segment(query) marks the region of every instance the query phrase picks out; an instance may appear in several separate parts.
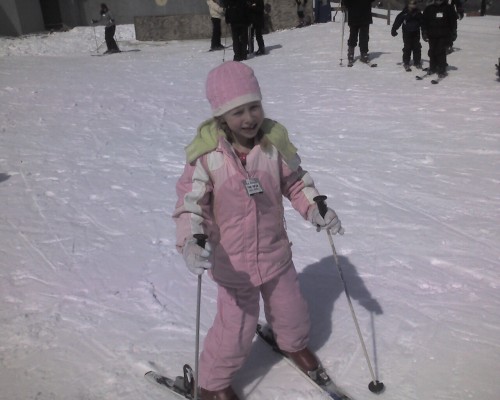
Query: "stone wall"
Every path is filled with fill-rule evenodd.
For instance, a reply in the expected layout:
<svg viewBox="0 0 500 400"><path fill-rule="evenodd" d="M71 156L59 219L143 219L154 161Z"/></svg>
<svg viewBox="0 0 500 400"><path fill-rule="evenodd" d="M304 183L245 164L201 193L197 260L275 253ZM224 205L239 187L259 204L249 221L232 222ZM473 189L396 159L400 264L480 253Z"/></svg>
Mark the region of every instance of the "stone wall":
<svg viewBox="0 0 500 400"><path fill-rule="evenodd" d="M199 39L207 38L211 37L212 26L210 18L208 14L202 15L176 15L154 16L143 16L135 17L134 20L136 39L142 41L157 41L176 40Z"/></svg>
<svg viewBox="0 0 500 400"><path fill-rule="evenodd" d="M191 15L187 14L167 15L146 15L134 17L134 22L137 40L147 41L152 40L160 41L194 39L210 38L212 30L210 17L207 8L205 13ZM297 26L298 22L296 3L295 0L265 0L271 7L271 13L270 13L272 24L274 30L287 29ZM313 12L312 7L313 1L311 0L307 3L306 15L306 19L312 22L312 16ZM223 20L222 27L222 32L230 35L230 30Z"/></svg>

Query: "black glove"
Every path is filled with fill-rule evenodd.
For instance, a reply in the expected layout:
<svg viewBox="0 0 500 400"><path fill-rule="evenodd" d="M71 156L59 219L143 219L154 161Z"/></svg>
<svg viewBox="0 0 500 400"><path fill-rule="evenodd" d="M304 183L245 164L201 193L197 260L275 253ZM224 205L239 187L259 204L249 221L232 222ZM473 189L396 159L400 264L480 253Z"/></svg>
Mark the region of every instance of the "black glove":
<svg viewBox="0 0 500 400"><path fill-rule="evenodd" d="M398 35L398 32L395 30L391 30L391 34L394 38L395 37Z"/></svg>
<svg viewBox="0 0 500 400"><path fill-rule="evenodd" d="M457 40L457 32L458 31L454 30L451 35L451 41L453 42Z"/></svg>
<svg viewBox="0 0 500 400"><path fill-rule="evenodd" d="M464 17L464 10L460 10L458 11L459 19L460 20L462 20Z"/></svg>
<svg viewBox="0 0 500 400"><path fill-rule="evenodd" d="M429 42L427 41L429 40L426 32L422 31L422 38L425 42Z"/></svg>

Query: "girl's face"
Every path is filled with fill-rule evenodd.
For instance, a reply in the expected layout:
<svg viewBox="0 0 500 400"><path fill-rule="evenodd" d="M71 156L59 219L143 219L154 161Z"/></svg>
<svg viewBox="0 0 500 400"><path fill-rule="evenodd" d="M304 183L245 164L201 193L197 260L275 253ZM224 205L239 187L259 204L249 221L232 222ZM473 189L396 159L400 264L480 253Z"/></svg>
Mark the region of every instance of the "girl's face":
<svg viewBox="0 0 500 400"><path fill-rule="evenodd" d="M256 137L264 120L264 114L261 102L259 101L254 101L235 108L225 113L222 117L238 142L247 141Z"/></svg>

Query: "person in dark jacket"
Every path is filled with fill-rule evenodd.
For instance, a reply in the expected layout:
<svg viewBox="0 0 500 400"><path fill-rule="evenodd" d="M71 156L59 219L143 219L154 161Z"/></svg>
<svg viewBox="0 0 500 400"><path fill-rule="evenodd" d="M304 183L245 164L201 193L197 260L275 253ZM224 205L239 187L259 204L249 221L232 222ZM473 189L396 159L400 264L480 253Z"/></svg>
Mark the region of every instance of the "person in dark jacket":
<svg viewBox="0 0 500 400"><path fill-rule="evenodd" d="M233 61L242 61L247 59L248 37L248 28L251 23L251 14L250 5L248 0L224 0L225 15L226 21L231 26L233 46L234 56Z"/></svg>
<svg viewBox="0 0 500 400"><path fill-rule="evenodd" d="M251 0L250 6L251 12L251 20L252 26L251 31L249 48L253 49L253 39L255 35L257 43L258 49L255 53L257 56L265 54L265 46L263 36L263 32L265 20L264 5L264 0Z"/></svg>
<svg viewBox="0 0 500 400"><path fill-rule="evenodd" d="M106 4L101 2L100 18L96 20L93 19L92 22L93 24L100 23L105 23L105 39L107 47L105 54L110 53L116 53L120 51L116 42L114 38L116 27L115 21L110 12Z"/></svg>
<svg viewBox="0 0 500 400"><path fill-rule="evenodd" d="M297 26L298 27L303 27L306 25L305 16L305 7L307 3L307 0L295 0L297 7L297 15L299 22Z"/></svg>
<svg viewBox="0 0 500 400"><path fill-rule="evenodd" d="M451 0L450 2L451 6L455 9L457 16L458 19L461 20L463 19L465 14L462 0ZM453 52L453 44L457 38L457 31L455 31L452 35L451 42L447 50L447 53L450 54Z"/></svg>
<svg viewBox="0 0 500 400"><path fill-rule="evenodd" d="M404 48L403 46L403 57L402 57L405 70L410 71L410 66L411 56L413 52L413 63L416 68L422 68L420 34L423 16L417 5L417 0L409 0L407 7L402 12L397 15L391 30L391 35L394 37L398 35L398 29L402 26Z"/></svg>
<svg viewBox="0 0 500 400"><path fill-rule="evenodd" d="M315 0L314 11L315 15L314 22L317 23L324 23L332 21L332 16L330 0Z"/></svg>
<svg viewBox="0 0 500 400"><path fill-rule="evenodd" d="M429 73L433 73L437 72L440 77L446 76L447 60L447 48L457 27L457 15L453 7L444 0L434 0L434 3L427 6L423 12L422 29L422 36L425 42L429 42L429 50L428 54L430 59Z"/></svg>
<svg viewBox="0 0 500 400"><path fill-rule="evenodd" d="M348 41L348 61L350 65L354 60L354 56L355 48L358 44L358 37L359 39L359 46L361 55L360 60L365 63L369 61L368 51L369 35L369 27L373 22L371 9L373 0L343 0L343 5L347 10L347 19L350 30L350 33Z"/></svg>

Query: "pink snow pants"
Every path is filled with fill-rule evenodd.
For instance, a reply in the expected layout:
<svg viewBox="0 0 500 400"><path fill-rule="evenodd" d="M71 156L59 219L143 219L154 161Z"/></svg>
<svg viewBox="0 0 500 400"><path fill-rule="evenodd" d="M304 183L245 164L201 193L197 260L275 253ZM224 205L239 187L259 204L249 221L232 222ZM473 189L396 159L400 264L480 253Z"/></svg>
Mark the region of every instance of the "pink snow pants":
<svg viewBox="0 0 500 400"><path fill-rule="evenodd" d="M292 263L283 273L270 281L258 287L248 287L235 289L219 286L217 304L217 312L213 325L207 333L200 359L199 372L199 386L212 391L220 390L229 386L235 373L240 369L249 354L259 317L259 301L262 294L266 319L271 324L279 346L283 351L292 352L304 349L307 345L309 338L310 323L308 307L301 293L295 268Z"/></svg>

